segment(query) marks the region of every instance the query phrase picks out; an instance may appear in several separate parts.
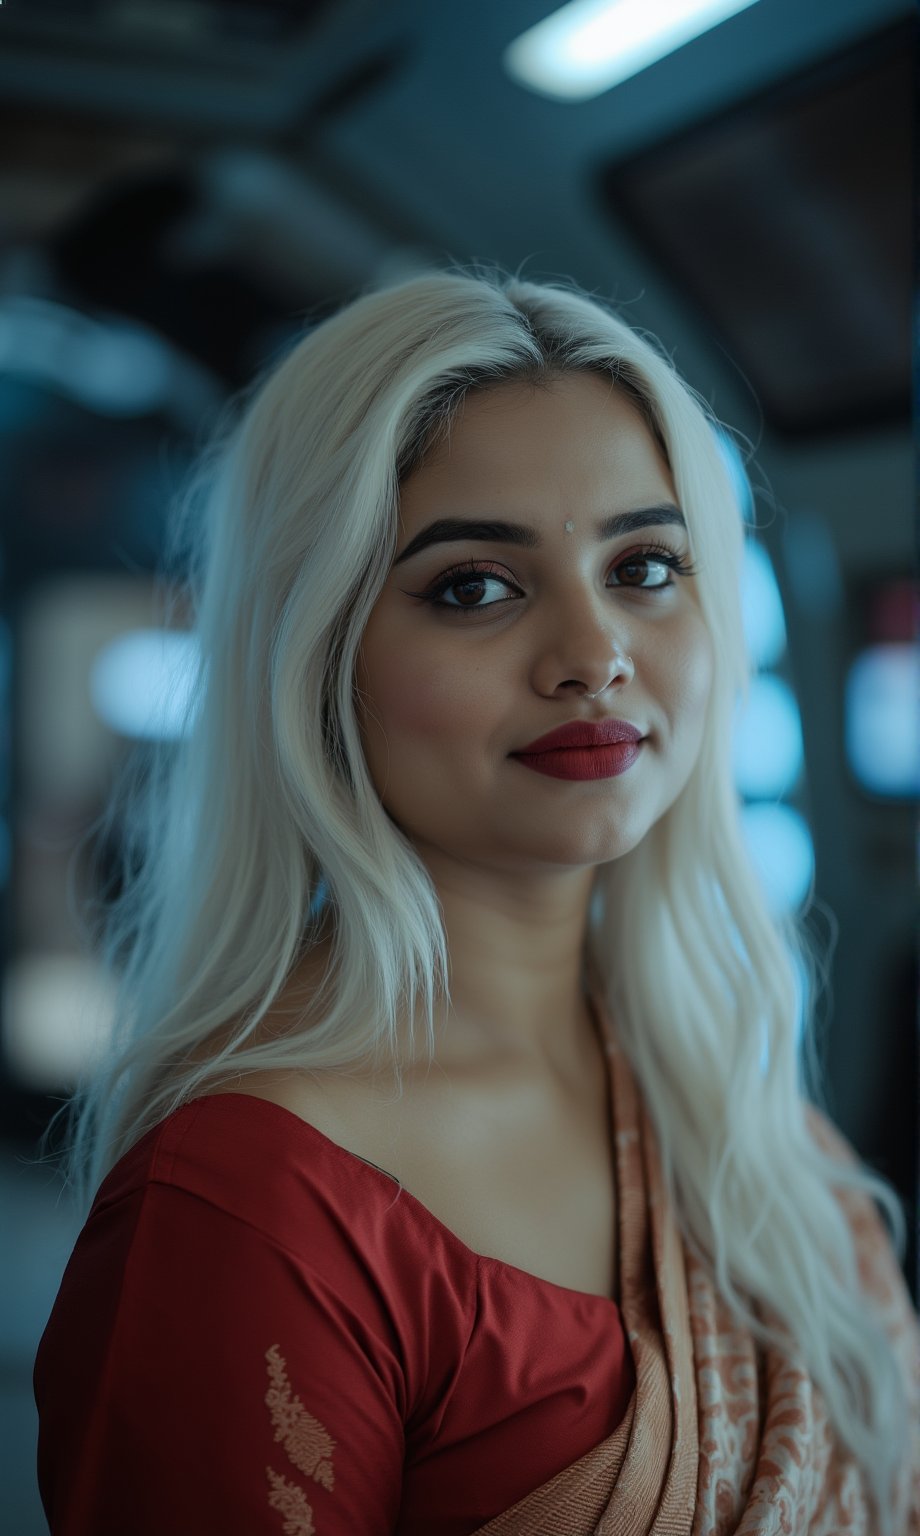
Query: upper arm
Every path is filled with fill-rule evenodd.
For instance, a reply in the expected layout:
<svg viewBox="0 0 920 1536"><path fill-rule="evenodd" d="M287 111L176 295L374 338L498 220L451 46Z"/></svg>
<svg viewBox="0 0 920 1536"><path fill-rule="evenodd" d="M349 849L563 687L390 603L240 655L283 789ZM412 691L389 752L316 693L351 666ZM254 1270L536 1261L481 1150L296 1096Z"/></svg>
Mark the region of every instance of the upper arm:
<svg viewBox="0 0 920 1536"><path fill-rule="evenodd" d="M361 1316L323 1276L322 1262L306 1263L242 1220L177 1187L148 1184L128 1250L116 1265L104 1230L83 1229L36 1359L35 1384L40 1416L39 1476L52 1536L229 1536L391 1536L401 1499L404 1433L391 1355L372 1315Z"/></svg>

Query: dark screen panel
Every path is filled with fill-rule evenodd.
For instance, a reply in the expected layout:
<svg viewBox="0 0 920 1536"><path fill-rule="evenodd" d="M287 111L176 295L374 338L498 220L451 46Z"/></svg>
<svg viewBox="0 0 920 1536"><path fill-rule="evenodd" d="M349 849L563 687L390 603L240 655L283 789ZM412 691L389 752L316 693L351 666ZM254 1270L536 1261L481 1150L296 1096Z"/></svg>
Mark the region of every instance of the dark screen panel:
<svg viewBox="0 0 920 1536"><path fill-rule="evenodd" d="M632 226L680 289L692 299L749 379L773 428L788 435L859 427L910 416L913 24L900 25L741 106L631 159L602 168L601 191L609 212Z"/></svg>

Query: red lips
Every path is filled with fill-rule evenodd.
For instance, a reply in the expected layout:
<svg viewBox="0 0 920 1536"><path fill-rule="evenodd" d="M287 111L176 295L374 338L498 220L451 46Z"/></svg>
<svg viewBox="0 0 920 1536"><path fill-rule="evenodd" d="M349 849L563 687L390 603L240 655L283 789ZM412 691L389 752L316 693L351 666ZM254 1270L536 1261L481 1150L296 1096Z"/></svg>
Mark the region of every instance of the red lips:
<svg viewBox="0 0 920 1536"><path fill-rule="evenodd" d="M622 742L638 742L643 739L643 733L630 723L616 718L609 718L600 722L574 721L563 725L519 749L518 753L534 753L571 748L599 747Z"/></svg>

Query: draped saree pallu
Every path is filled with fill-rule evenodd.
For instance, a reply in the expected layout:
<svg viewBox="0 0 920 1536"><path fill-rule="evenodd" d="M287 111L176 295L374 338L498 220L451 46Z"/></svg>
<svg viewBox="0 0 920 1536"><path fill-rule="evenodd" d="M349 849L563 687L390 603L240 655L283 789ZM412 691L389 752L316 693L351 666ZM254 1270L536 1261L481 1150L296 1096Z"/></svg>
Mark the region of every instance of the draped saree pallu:
<svg viewBox="0 0 920 1536"><path fill-rule="evenodd" d="M603 1000L593 997L609 1065L615 1134L621 1312L636 1369L636 1385L625 1415L613 1434L559 1474L477 1530L476 1536L824 1536L878 1536L863 1471L832 1429L823 1398L794 1349L790 1358L763 1347L733 1317L703 1266L683 1241L664 1182L654 1131L625 1054L618 1048ZM838 1191L856 1235L860 1277L876 1298L906 1373L914 1434L910 1465L902 1470L911 1508L903 1536L920 1536L920 1327L890 1242L872 1201ZM852 1162L850 1148L824 1115L812 1107L808 1112L816 1139L829 1154ZM774 1327L780 1321L760 1308L757 1314Z"/></svg>

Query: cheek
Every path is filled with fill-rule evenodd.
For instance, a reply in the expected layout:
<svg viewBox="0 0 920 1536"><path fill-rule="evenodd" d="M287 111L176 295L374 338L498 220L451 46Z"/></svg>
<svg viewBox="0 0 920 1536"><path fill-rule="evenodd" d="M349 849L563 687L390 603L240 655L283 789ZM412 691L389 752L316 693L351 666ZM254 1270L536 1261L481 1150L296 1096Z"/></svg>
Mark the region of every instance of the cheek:
<svg viewBox="0 0 920 1536"><path fill-rule="evenodd" d="M402 741L442 740L459 729L466 701L462 696L462 680L450 676L446 668L439 667L433 650L410 640L371 631L370 626L360 651L356 673L359 690L359 717L371 748L374 742L385 742L391 751L398 751Z"/></svg>
<svg viewBox="0 0 920 1536"><path fill-rule="evenodd" d="M377 716L382 723L393 747L397 748L402 740L436 739L442 736L450 724L452 713L447 690L438 688L429 677L421 676L415 679L401 671L398 675L391 674L381 680L374 694Z"/></svg>
<svg viewBox="0 0 920 1536"><path fill-rule="evenodd" d="M708 700L712 685L714 669L714 655L712 639L706 626L700 621L694 644L688 654L688 690L699 704L704 705Z"/></svg>
<svg viewBox="0 0 920 1536"><path fill-rule="evenodd" d="M666 676L661 682L669 701L669 707L675 719L683 719L689 729L702 726L712 687L714 671L714 656L711 636L700 618L688 633L684 632L668 655Z"/></svg>

